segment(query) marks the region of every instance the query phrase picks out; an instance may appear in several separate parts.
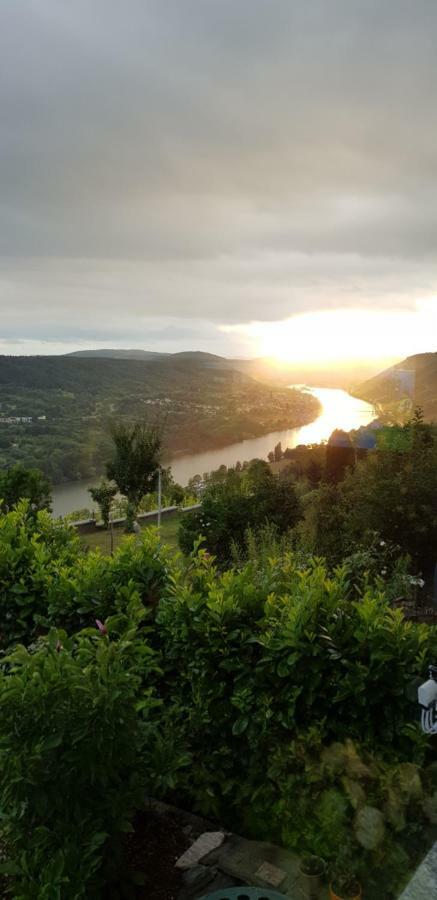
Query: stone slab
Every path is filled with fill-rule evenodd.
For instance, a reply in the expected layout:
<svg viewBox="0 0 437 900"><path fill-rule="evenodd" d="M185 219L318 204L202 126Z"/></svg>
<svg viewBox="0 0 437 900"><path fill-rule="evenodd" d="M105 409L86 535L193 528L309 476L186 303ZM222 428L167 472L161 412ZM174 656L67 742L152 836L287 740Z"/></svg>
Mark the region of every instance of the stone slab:
<svg viewBox="0 0 437 900"><path fill-rule="evenodd" d="M197 864L208 854L220 847L225 838L225 834L221 830L216 832L205 832L197 838L189 848L176 862L176 867L182 869L187 869Z"/></svg>
<svg viewBox="0 0 437 900"><path fill-rule="evenodd" d="M219 848L213 851L201 861L206 865L213 865L231 876L236 878L244 884L262 887L273 887L272 881L268 881L263 875L270 874L275 870L281 874L280 890L284 895L297 898L302 896L299 880L299 858L292 852L265 842L247 840L236 835L231 835Z"/></svg>
<svg viewBox="0 0 437 900"><path fill-rule="evenodd" d="M276 867L267 862L263 862L254 874L256 878L275 888L279 887L284 881L288 874L283 870Z"/></svg>
<svg viewBox="0 0 437 900"><path fill-rule="evenodd" d="M432 898L437 898L437 841L426 856L416 871L411 880L401 895L399 900L432 900Z"/></svg>

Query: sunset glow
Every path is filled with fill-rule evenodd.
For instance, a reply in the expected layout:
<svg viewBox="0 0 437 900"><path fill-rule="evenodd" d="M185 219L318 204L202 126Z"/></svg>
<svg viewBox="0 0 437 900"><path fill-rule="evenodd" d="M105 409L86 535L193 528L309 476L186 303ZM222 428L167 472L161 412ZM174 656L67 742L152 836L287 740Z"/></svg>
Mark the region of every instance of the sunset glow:
<svg viewBox="0 0 437 900"><path fill-rule="evenodd" d="M347 367L354 364L374 360L383 364L402 357L426 351L437 332L437 298L416 303L416 309L406 310L381 311L361 309L339 309L301 314L280 322L253 322L248 325L231 326L225 330L242 333L253 342L253 354L269 357L279 362L293 363L297 365L308 364L316 368L332 365Z"/></svg>

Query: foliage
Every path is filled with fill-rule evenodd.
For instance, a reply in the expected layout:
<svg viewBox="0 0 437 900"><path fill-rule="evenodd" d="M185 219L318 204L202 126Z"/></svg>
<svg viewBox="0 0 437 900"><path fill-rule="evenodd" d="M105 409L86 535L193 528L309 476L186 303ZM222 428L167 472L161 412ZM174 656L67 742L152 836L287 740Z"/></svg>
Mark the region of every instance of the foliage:
<svg viewBox="0 0 437 900"><path fill-rule="evenodd" d="M310 491L306 496L303 503L304 513L304 518L297 528L297 533L301 548L310 554L326 558L330 565L334 566L340 563L347 554L348 550L347 538L344 523L344 513L341 503L341 495L337 485L322 482L317 490Z"/></svg>
<svg viewBox="0 0 437 900"><path fill-rule="evenodd" d="M34 516L29 514L29 502L23 499L14 510L0 517L0 645L5 647L17 641L31 642L41 631L41 623L45 621L48 594L63 570L75 567L80 556L80 546L78 537L73 529L53 521L47 511L40 511Z"/></svg>
<svg viewBox="0 0 437 900"><path fill-rule="evenodd" d="M369 590L358 602L348 599L347 573L340 569L331 577L320 560L305 564L295 555L250 561L243 569L219 574L207 552L200 549L185 572L175 572L171 597L161 600L157 618L158 635L162 644L165 688L179 713L187 747L193 757L189 780L179 787L183 801L235 828L334 860L342 844L349 848L355 867L364 861L374 869L385 859L395 886L410 864L408 849L416 827L426 827L421 797L424 789L417 765L422 765L429 740L413 724L415 712L407 696L412 680L424 671L435 642L435 629L406 622L401 612L391 610L382 594ZM373 845L362 846L356 810L368 807L379 811L361 814L361 818L384 823Z"/></svg>
<svg viewBox="0 0 437 900"><path fill-rule="evenodd" d="M114 444L114 456L107 466L107 476L115 482L120 492L126 496L128 502L126 518L126 530L131 532L137 509L142 497L148 492L156 477L159 465L162 440L160 429L142 422L136 422L132 424L118 421L111 425L111 434Z"/></svg>
<svg viewBox="0 0 437 900"><path fill-rule="evenodd" d="M99 485L88 489L89 492L93 501L98 504L102 520L105 528L109 528L109 520L112 504L117 492L117 487L106 480L107 479L102 478Z"/></svg>
<svg viewBox="0 0 437 900"><path fill-rule="evenodd" d="M54 631L31 652L19 647L5 659L0 680L0 789L3 827L9 854L6 870L14 876L14 897L24 900L76 900L101 895L102 884L111 873L110 859L114 859L122 834L129 830L134 807L141 805L147 781L147 746L153 730L151 715L156 702L152 691L141 689L140 668L143 682L154 663L148 645L136 642L136 631L142 615L141 605L132 602L126 617L107 621L109 637L89 629L69 639L64 632Z"/></svg>
<svg viewBox="0 0 437 900"><path fill-rule="evenodd" d="M400 749L409 745L401 729L411 721L411 711L405 693L412 678L423 671L427 655L432 649L432 629L405 621L401 612L390 609L382 594L368 591L359 602L348 601L346 574L341 568L331 577L320 559L304 565L293 554L271 559L260 566L250 562L240 571L227 571L220 576L206 551L201 550L186 572L177 569L172 577L173 585L171 597L162 600L156 617L169 671L177 672L182 707L187 696L201 699L213 732L198 738L214 744L213 736L247 733L248 743L266 733L267 723L272 740L291 730L301 731L319 722L325 738L344 736L388 746L396 740ZM335 711L335 716L326 716L329 710Z"/></svg>
<svg viewBox="0 0 437 900"><path fill-rule="evenodd" d="M223 477L210 482L201 497L201 509L185 516L181 524L179 537L181 549L186 553L190 553L196 540L200 534L204 537L208 551L214 554L221 564L226 563L232 558L232 549L234 545L244 546L246 529L269 523L275 526L280 534L294 527L301 515L300 502L293 483L273 475L267 463L256 459L242 474L231 469L224 473Z"/></svg>
<svg viewBox="0 0 437 900"><path fill-rule="evenodd" d="M29 502L29 509L33 512L44 509L51 511L51 487L50 483L43 473L37 469L27 469L21 464L17 464L0 473L0 511L4 513L12 509L20 500L26 498Z"/></svg>
<svg viewBox="0 0 437 900"><path fill-rule="evenodd" d="M355 451L348 433L338 429L333 431L329 439L326 449L326 480L332 484L336 484L340 482L344 479L347 469L354 466L355 460Z"/></svg>
<svg viewBox="0 0 437 900"><path fill-rule="evenodd" d="M349 593L351 597L358 598L364 594L369 587L376 587L383 591L387 600L391 601L401 598L410 598L413 594L413 584L419 580L410 575L411 562L408 556L402 556L400 547L392 542L382 540L378 534L368 532L366 541L356 547L354 552L344 558L342 563L349 586Z"/></svg>
<svg viewBox="0 0 437 900"><path fill-rule="evenodd" d="M28 648L10 649L0 680L0 790L18 897L44 899L101 896L103 874L112 879L111 859L117 859L112 838L130 817L137 786L195 809L241 831L327 858L335 875L359 875L363 866L370 895L378 897L371 873L384 865L388 897L396 891L423 839L427 821L437 821L437 778L428 765L429 740L414 723L416 707L409 699L417 678L423 675L435 649L437 629L409 622L388 603L408 569L396 546L373 532L338 565L311 556L302 539L296 551L296 527L291 535L285 528L290 511L280 508L276 524L266 512L272 490L295 492L294 484L274 476L263 463L252 464L237 472L224 471L208 485L204 496L217 515L211 535L227 541L224 523L248 500L245 510L257 512L254 527L241 520L242 543L228 547L238 565L223 571L200 541L186 560L170 560L155 530L125 539L112 558L82 551L74 530L53 522L44 510L31 517L26 501L0 519L0 623L4 647L21 640ZM343 511L343 487L323 485L314 493L335 499ZM53 625L66 629L40 637ZM340 866L338 848L345 848Z"/></svg>
<svg viewBox="0 0 437 900"><path fill-rule="evenodd" d="M378 532L383 540L398 543L402 554L409 554L415 565L427 574L435 562L435 549L437 545L437 438L434 427L423 424L419 414L401 430L392 447L386 438L383 445L358 464L354 472L347 475L342 487L343 527L349 544L361 539L366 531Z"/></svg>
<svg viewBox="0 0 437 900"><path fill-rule="evenodd" d="M143 605L150 609L156 607L170 577L172 565L168 552L161 544L156 529L146 528L137 536L126 536L112 556L107 556L98 551L80 554L74 565L60 568L57 579L52 582L46 595L46 619L48 623L74 630L82 627L96 618L103 620L117 612L124 611L133 594L138 594Z"/></svg>
<svg viewBox="0 0 437 900"><path fill-rule="evenodd" d="M171 562L154 529L146 529L137 537L126 537L111 557L98 552L87 553L81 549L81 545L74 529L56 522L43 510L34 519L28 516L28 504L23 500L15 510L0 518L0 643L4 648L17 641L28 644L52 625L73 631L83 627L98 618L104 620L116 611L124 610L133 593L137 592L146 607L155 607L171 573Z"/></svg>

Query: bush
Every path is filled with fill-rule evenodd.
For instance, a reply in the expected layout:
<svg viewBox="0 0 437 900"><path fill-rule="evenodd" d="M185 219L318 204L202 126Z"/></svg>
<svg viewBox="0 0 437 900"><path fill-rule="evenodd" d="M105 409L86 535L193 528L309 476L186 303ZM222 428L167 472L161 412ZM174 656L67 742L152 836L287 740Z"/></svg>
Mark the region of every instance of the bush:
<svg viewBox="0 0 437 900"><path fill-rule="evenodd" d="M163 694L178 712L192 759L189 781L179 785L180 800L202 814L214 816L231 828L334 859L340 846L347 845L356 866L366 863L375 869L387 854L394 890L410 864L409 847L418 854L414 828L424 829L425 818L418 793L406 800L396 775L410 765L416 786L419 770L412 762L422 766L429 742L414 723L416 708L408 698L413 679L423 672L435 646L436 630L404 621L402 612L392 610L382 594L370 589L359 601L350 601L346 570L339 569L332 577L321 560L305 563L296 555L256 557L240 570L219 574L207 552L202 550L190 560L187 571L176 574L171 596L160 603L156 622L163 653ZM384 821L384 835L368 852L358 837L356 811L369 806L379 812L363 815L363 821ZM336 762L335 749L342 747Z"/></svg>
<svg viewBox="0 0 437 900"><path fill-rule="evenodd" d="M145 752L152 733L151 715L155 702L152 693L141 691L140 668L145 679L154 659L147 646L136 641L137 627L143 613L138 601L130 605L128 617L108 620L109 637L96 630L83 632L70 639L64 633L53 631L32 653L20 646L5 660L0 681L0 791L3 827L10 861L6 869L13 875L14 897L32 900L76 900L80 898L98 896L106 877L114 874L108 861L116 857L117 839L129 829L134 808L142 804L146 782ZM106 872L102 872L102 862L105 855Z"/></svg>
<svg viewBox="0 0 437 900"><path fill-rule="evenodd" d="M0 512L6 512L13 509L22 499L26 498L29 502L29 510L33 513L43 509L50 511L52 502L51 491L51 484L41 470L35 468L27 469L20 463L0 472Z"/></svg>
<svg viewBox="0 0 437 900"><path fill-rule="evenodd" d="M190 554L200 534L204 537L208 551L212 553L221 564L226 565L231 561L234 544L244 548L246 529L259 527L268 523L276 527L279 534L283 534L293 528L301 517L301 506L293 482L274 476L266 463L260 460L254 460L243 474L230 469L223 477L210 482L201 499L201 509L184 515L179 532L179 543L183 553Z"/></svg>
<svg viewBox="0 0 437 900"><path fill-rule="evenodd" d="M417 831L424 828L424 815L437 822L437 783L424 767L430 740L413 724L417 706L408 699L416 677L423 675L435 648L437 629L405 621L401 611L391 609L378 574L387 565L392 587L404 575L393 546L376 541L358 550L332 572L324 560L289 550L289 536L276 525L264 524L249 532L237 568L221 572L206 549L195 550L185 562L172 563L153 529L123 542L112 558L82 551L73 530L54 524L45 513L29 517L26 503L0 520L1 615L4 645L22 639L31 645L8 652L0 677L0 799L17 898L43 900L109 896L103 880L112 880L117 841L145 787L155 796L166 796L247 833L334 859L341 845L350 864L376 869L384 858L387 876L395 886L418 848ZM42 639L40 633L54 623L70 631L92 624L71 638L59 630ZM244 475L263 484L265 472L258 467Z"/></svg>
<svg viewBox="0 0 437 900"><path fill-rule="evenodd" d="M424 425L417 413L412 422L401 429L390 429L382 434L377 447L364 461L359 463L354 471L349 471L341 487L344 529L349 543L361 541L366 531L378 532L385 541L393 541L401 547L401 553L410 555L415 569L419 568L429 577L434 567L437 538L437 506L435 500L437 492L437 433L434 425Z"/></svg>
<svg viewBox="0 0 437 900"><path fill-rule="evenodd" d="M64 570L75 566L80 554L80 543L74 530L53 521L45 510L31 516L28 501L21 501L14 511L0 517L0 645L4 648L17 641L31 642L45 628L48 592Z"/></svg>
<svg viewBox="0 0 437 900"><path fill-rule="evenodd" d="M198 785L193 771L193 793L202 808L228 798L232 806L244 783L249 796L264 779L266 757L272 748L316 725L324 741L352 738L382 752L393 753L393 744L401 758L411 759L416 748L405 728L410 725L415 711L407 696L412 680L423 672L433 647L435 629L406 622L401 612L390 609L382 594L368 592L359 602L348 601L346 575L340 568L331 578L320 560L304 566L291 554L271 560L262 566L250 563L239 572L229 571L220 576L204 550L188 573L177 575L171 598L161 601L157 622L173 702L184 711L186 726L199 760ZM200 789L205 781L209 790Z"/></svg>
<svg viewBox="0 0 437 900"><path fill-rule="evenodd" d="M74 565L61 569L58 578L52 582L47 595L47 621L70 631L83 627L98 618L103 620L118 611L124 611L133 593L137 592L144 606L152 608L157 605L171 574L172 564L169 552L161 545L157 529L143 529L141 535L126 537L111 557L97 551L79 555Z"/></svg>
<svg viewBox="0 0 437 900"><path fill-rule="evenodd" d="M112 557L103 555L100 551L88 553L83 549L74 528L53 521L47 512L42 511L35 516L28 516L28 502L22 501L14 511L0 517L0 623L1 645L5 648L16 642L28 644L53 626L66 628L70 633L94 622L95 618L104 619L118 611L123 611L134 593L138 592L145 606L155 607L171 574L170 557L160 544L157 531L146 528L139 537L125 538Z"/></svg>

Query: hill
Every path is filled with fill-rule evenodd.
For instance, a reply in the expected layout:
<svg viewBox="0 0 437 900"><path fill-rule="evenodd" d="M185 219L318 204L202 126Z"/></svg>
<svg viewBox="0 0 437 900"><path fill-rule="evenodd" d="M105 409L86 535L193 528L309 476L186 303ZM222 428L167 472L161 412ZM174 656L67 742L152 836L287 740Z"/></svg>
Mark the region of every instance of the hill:
<svg viewBox="0 0 437 900"><path fill-rule="evenodd" d="M228 358L200 351L185 351L174 353L161 353L138 349L103 348L75 351L65 355L66 357L150 360L151 359L196 360L205 364L226 369L232 368L267 384L286 386L290 384L303 384L321 387L341 388L346 390L377 373L377 368L374 363L346 368L340 367L336 370L331 367L325 369L302 365L297 366L293 362L279 361L267 357L253 358Z"/></svg>
<svg viewBox="0 0 437 900"><path fill-rule="evenodd" d="M66 355L62 358L88 358L127 359L144 361L157 360L172 360L176 361L183 360L198 362L202 364L226 368L232 367L233 361L220 356L200 351L183 351L175 353L165 353L150 351L139 349L118 349L105 348L101 349L74 351Z"/></svg>
<svg viewBox="0 0 437 900"><path fill-rule="evenodd" d="M407 358L360 385L353 393L357 396L378 406L383 413L387 413L393 418L401 420L419 405L423 410L425 417L428 421L437 421L437 352L414 355Z"/></svg>
<svg viewBox="0 0 437 900"><path fill-rule="evenodd" d="M313 420L319 411L318 402L310 394L266 385L231 367L229 362L211 354L181 353L139 359L77 356L0 357L0 468L20 461L27 466L39 466L54 482L93 477L102 471L111 450L107 427L109 418L158 420L165 424L165 444L168 457L217 447L277 430L301 425Z"/></svg>
<svg viewBox="0 0 437 900"><path fill-rule="evenodd" d="M143 350L139 349L123 349L101 348L102 349L79 350L64 354L64 357L69 358L73 357L78 358L100 358L123 359L136 359L140 360L160 358L169 354Z"/></svg>

